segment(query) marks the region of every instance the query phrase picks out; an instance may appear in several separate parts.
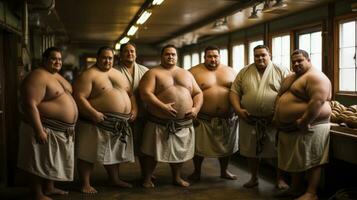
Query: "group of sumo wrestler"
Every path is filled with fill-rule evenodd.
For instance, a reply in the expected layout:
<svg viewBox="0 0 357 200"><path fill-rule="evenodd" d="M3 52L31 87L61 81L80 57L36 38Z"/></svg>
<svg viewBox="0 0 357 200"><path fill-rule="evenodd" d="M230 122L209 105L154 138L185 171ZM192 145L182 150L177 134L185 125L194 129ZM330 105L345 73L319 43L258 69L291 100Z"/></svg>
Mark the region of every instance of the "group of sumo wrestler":
<svg viewBox="0 0 357 200"><path fill-rule="evenodd" d="M238 151L247 159L251 177L243 186L247 188L258 187L258 166L261 158L277 158L276 186L283 191L281 196L289 196L303 200L319 199L316 192L319 183L322 165L328 163L329 139L329 120L331 109L328 102L331 97L331 84L326 76L312 66L308 53L303 50L294 50L291 56L291 70L272 63L269 47L260 44L254 48L254 63L246 66L237 73L230 67L220 63L220 49L214 46L207 46L204 51L204 62L186 70L177 66L177 48L173 45L165 45L161 51L161 64L150 69L136 63L136 46L132 43L127 43L121 46L118 66L113 67L114 53L112 48L105 46L98 50L96 63L78 76L72 85L59 74L62 66L61 50L53 46L44 52L42 65L30 72L21 84L21 102L23 114L19 136L18 168L26 172L29 177L31 190L35 200L48 200L54 194L68 194L68 192L55 187L53 181L72 181L74 173L74 158L76 160L81 192L90 194L97 193L90 180L95 162L103 165L113 186L131 188L131 184L119 179L119 164L127 162L134 162L136 154L141 168L142 187L155 188L153 172L158 162L169 163L172 171L172 181L175 186L187 187L191 184L182 178L181 171L184 162L193 159L194 169L188 179L199 182L201 175L201 167L205 156L218 158L220 165L220 178L234 180L238 177L227 170L230 156ZM282 172L292 174L290 187L282 176ZM303 172L307 178L307 185L302 184Z"/></svg>

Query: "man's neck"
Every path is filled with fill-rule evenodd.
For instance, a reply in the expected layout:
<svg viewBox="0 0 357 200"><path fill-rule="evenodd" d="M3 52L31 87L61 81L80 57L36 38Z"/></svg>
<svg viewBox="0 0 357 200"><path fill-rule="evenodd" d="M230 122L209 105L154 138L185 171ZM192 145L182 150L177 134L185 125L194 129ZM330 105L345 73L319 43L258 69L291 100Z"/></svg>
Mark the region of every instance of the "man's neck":
<svg viewBox="0 0 357 200"><path fill-rule="evenodd" d="M126 62L124 61L123 63L126 68L133 68L135 66L135 62Z"/></svg>

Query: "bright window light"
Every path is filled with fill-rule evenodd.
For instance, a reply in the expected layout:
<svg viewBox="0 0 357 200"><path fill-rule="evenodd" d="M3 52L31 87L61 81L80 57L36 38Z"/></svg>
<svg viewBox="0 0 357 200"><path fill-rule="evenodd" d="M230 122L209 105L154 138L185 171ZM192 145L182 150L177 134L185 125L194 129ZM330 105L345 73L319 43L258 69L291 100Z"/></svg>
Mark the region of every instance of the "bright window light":
<svg viewBox="0 0 357 200"><path fill-rule="evenodd" d="M115 46L115 50L119 50L121 45L120 43L116 43Z"/></svg>

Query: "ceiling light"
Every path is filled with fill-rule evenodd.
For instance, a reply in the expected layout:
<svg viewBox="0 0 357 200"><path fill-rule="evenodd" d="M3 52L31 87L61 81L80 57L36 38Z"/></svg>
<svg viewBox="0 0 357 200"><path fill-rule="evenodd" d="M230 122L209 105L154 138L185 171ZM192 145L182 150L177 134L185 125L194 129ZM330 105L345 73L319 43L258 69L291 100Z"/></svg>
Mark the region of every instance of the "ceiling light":
<svg viewBox="0 0 357 200"><path fill-rule="evenodd" d="M115 50L119 50L121 46L121 44L120 43L116 43L115 46Z"/></svg>
<svg viewBox="0 0 357 200"><path fill-rule="evenodd" d="M134 35L138 29L138 26L133 25L133 27L132 25L127 34L129 36L130 36Z"/></svg>
<svg viewBox="0 0 357 200"><path fill-rule="evenodd" d="M224 31L228 30L227 21L227 17L223 17L225 18L221 18L214 21L212 28L213 31Z"/></svg>
<svg viewBox="0 0 357 200"><path fill-rule="evenodd" d="M282 8L287 6L287 3L283 0L276 0L276 3L272 6L275 8Z"/></svg>
<svg viewBox="0 0 357 200"><path fill-rule="evenodd" d="M119 43L121 44L125 44L125 43L129 42L130 38L129 37L125 37L121 39Z"/></svg>
<svg viewBox="0 0 357 200"><path fill-rule="evenodd" d="M161 3L165 0L153 0L152 5L158 5L163 4Z"/></svg>
<svg viewBox="0 0 357 200"><path fill-rule="evenodd" d="M264 6L263 7L262 12L268 12L273 10L271 5L271 1L269 0L265 0Z"/></svg>
<svg viewBox="0 0 357 200"><path fill-rule="evenodd" d="M138 20L137 19L137 24L144 24L151 15L152 14L151 11L144 11L144 13L142 13L142 14Z"/></svg>
<svg viewBox="0 0 357 200"><path fill-rule="evenodd" d="M256 6L253 6L252 9L251 15L247 18L250 19L258 19L259 18L257 14L258 10L257 11Z"/></svg>

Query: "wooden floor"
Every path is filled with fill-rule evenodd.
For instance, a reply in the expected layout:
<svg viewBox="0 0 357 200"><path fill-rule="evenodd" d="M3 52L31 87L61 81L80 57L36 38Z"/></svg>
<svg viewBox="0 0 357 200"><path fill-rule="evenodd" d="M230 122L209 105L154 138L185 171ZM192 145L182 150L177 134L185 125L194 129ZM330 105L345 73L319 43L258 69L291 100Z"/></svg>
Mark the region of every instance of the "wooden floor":
<svg viewBox="0 0 357 200"><path fill-rule="evenodd" d="M52 198L60 200L68 199L75 200L79 199L98 200L108 200L112 199L119 200L153 200L158 199L181 200L225 200L240 199L245 200L274 199L272 195L276 192L273 181L273 172L260 178L259 187L252 189L247 189L242 186L250 178L244 163L240 164L243 160L233 162L229 167L230 171L234 173L238 176L238 180L228 180L219 178L219 165L217 159L210 158L204 161L202 169L202 176L200 181L195 183L191 183L191 186L187 188L178 187L171 184L171 173L169 165L165 163L160 163L155 170L156 182L156 188L152 189L145 189L140 186L139 174L139 168L137 163L127 164L122 164L120 171L122 179L126 180L133 184L135 188L129 189L116 188L108 186L108 182L103 167L97 165L93 179L94 187L100 192L95 195L85 195L78 192L78 183L66 184L59 184L63 188L71 190L69 196L55 197ZM193 168L192 161L184 163L183 176L185 178L191 173Z"/></svg>

